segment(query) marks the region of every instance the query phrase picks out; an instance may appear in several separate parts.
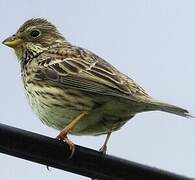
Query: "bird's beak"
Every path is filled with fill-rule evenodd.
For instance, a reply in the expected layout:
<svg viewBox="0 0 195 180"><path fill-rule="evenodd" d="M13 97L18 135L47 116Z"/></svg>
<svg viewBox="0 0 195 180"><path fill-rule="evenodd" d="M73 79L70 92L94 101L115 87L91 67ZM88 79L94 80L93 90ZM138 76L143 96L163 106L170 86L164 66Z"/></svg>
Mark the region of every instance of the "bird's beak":
<svg viewBox="0 0 195 180"><path fill-rule="evenodd" d="M22 39L16 36L17 35L12 35L14 36L9 37L2 42L3 44L9 47L14 48L21 44L22 43Z"/></svg>

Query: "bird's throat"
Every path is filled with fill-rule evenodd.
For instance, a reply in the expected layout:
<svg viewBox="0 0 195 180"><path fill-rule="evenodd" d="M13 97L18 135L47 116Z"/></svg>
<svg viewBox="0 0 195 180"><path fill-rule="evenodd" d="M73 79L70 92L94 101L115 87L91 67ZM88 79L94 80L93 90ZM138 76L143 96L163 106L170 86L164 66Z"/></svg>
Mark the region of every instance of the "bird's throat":
<svg viewBox="0 0 195 180"><path fill-rule="evenodd" d="M23 57L23 50L22 46L19 46L14 49L17 57L19 61L22 61Z"/></svg>

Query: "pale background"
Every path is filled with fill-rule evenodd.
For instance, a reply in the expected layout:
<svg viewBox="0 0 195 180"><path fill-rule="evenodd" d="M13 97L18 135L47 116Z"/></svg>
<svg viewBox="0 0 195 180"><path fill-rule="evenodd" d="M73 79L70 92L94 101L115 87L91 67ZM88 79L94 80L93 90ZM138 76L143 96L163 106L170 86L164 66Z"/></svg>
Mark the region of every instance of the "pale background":
<svg viewBox="0 0 195 180"><path fill-rule="evenodd" d="M118 0L82 0L60 1L32 0L34 1L20 0L15 1L7 0L0 0L0 40L2 40L16 31L19 26L25 21L33 17L41 17L46 18L55 24L66 37L74 44L90 49L106 59L120 70L134 79L146 89L152 96L165 101L185 107L195 114L195 88L194 79L195 73L194 69L195 65L195 1L191 0ZM118 132L114 133L111 139L108 152L113 155L123 158L185 175L191 177L195 177L195 119L190 120L165 113L155 112L138 114L136 117ZM44 126L32 112L26 101L20 75L19 65L12 50L0 44L0 101L0 122L24 129L53 137L57 135L57 131ZM1 169L0 178L12 180L18 179L22 180L45 179L49 180L56 179L64 179L81 180L86 178L59 170L53 169L51 172L47 171L45 166L26 161L5 155L0 154L0 167ZM100 147L105 137L81 137L71 136L72 140L81 145L95 149Z"/></svg>

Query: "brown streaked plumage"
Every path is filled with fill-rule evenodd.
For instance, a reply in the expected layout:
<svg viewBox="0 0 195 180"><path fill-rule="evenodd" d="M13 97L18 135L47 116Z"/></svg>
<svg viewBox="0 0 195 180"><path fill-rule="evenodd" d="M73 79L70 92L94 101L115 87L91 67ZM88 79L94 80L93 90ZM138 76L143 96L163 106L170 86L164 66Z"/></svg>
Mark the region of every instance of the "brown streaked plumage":
<svg viewBox="0 0 195 180"><path fill-rule="evenodd" d="M45 124L61 131L57 138L67 141L73 149L73 144L67 138L67 133L71 133L77 135L95 135L108 134L119 129L130 119L136 114L140 112L158 110L163 111L186 117L190 117L188 111L182 108L157 101L151 97L138 85L131 79L120 72L110 64L90 51L70 44L58 31L55 26L50 23L46 20L38 18L39 19L31 19L24 23L15 34L4 41L4 44L14 49L21 65L22 76L27 97L32 108L41 120ZM108 138L102 149L105 151Z"/></svg>

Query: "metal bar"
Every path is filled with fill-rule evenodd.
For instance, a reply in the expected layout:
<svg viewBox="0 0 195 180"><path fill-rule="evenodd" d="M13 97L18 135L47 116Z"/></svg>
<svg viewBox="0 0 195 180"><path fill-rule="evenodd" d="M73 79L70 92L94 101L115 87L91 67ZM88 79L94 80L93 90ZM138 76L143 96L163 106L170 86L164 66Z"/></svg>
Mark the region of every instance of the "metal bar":
<svg viewBox="0 0 195 180"><path fill-rule="evenodd" d="M103 155L97 151L82 147L76 145L76 149L74 154L72 158L69 158L70 154L69 146L65 143L55 139L9 126L0 124L0 152L13 156L32 161L38 163L78 174L89 177L107 180L148 180L187 180L191 178L189 178L143 165L108 155Z"/></svg>

